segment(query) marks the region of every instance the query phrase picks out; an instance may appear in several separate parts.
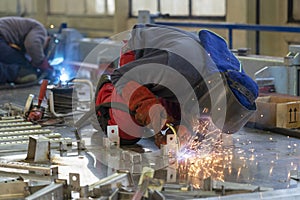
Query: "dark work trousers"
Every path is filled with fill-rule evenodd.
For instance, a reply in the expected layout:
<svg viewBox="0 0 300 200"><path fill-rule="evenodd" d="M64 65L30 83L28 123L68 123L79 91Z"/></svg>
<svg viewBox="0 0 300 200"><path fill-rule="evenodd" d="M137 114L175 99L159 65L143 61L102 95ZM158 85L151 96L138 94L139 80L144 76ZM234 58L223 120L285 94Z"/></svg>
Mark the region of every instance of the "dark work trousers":
<svg viewBox="0 0 300 200"><path fill-rule="evenodd" d="M25 66L23 67L30 66L29 62L26 58L24 53L23 53L19 50L11 47L5 40L0 37L0 84L2 83L6 83L13 82L17 77L20 66Z"/></svg>

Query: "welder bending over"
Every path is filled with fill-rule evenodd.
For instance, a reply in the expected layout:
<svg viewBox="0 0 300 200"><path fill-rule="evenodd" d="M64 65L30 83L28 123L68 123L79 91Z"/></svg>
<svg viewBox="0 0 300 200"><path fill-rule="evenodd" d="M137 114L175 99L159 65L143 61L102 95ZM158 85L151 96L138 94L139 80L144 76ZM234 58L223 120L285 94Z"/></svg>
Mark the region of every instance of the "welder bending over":
<svg viewBox="0 0 300 200"><path fill-rule="evenodd" d="M40 70L40 73L45 72L51 73L53 69L49 64L44 52L45 48L47 47L48 39L47 31L43 25L39 22L33 19L29 18L25 18L12 16L13 17L4 17L0 18L0 47L1 51L0 56L0 83L14 83L21 84L26 83L37 80L37 70Z"/></svg>
<svg viewBox="0 0 300 200"><path fill-rule="evenodd" d="M130 38L126 41L121 53L119 64L120 68L115 69L111 75L102 75L97 88L95 103L98 107L97 112L99 122L104 132L107 125L118 125L121 144L133 144L143 137L149 137L149 133L145 134L145 129L152 129L155 137L155 142L157 146L165 142L165 130L171 124L176 130L180 143L186 142L192 133L202 130L192 130L200 117L210 117L215 126L226 133L233 133L238 131L247 121L256 108L255 100L258 95L258 88L256 84L243 70L239 61L228 48L224 39L216 34L208 30L202 30L197 34L171 27L145 24L147 25L135 25L130 34ZM106 106L100 106L111 103L111 108ZM124 107L119 105L126 105L128 112Z"/></svg>

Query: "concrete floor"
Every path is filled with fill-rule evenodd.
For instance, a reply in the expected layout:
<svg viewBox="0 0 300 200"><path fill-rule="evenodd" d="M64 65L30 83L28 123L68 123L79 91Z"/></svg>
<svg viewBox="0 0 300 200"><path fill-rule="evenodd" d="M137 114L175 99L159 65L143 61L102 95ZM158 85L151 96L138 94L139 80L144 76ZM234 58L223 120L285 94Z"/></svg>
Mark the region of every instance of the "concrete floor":
<svg viewBox="0 0 300 200"><path fill-rule="evenodd" d="M209 143L202 153L183 158L175 168L177 170L170 172L170 168L165 168L166 163L162 160L157 160L156 150L153 144L151 138L140 140L138 147L132 147L136 151L140 151L146 158L149 154L149 150L155 153L150 155L154 160L148 159L148 163L142 163L156 169L158 178L163 178L172 184L176 184L187 183L192 185L196 188L202 188L204 178L210 177L215 180L256 185L262 188L272 188L275 190L267 196L272 196L276 190L286 198L293 196L294 200L299 184L297 181L290 179L295 171L300 170L300 139L266 131L245 127L237 133L232 135L219 135L218 142ZM75 156L74 160L60 158L61 162L66 166L73 165L72 167L65 170L82 171L82 164L86 167L86 172L83 176L89 180L82 181L93 181L107 176L114 170L125 166L110 157L105 162L104 155L108 153L103 151L101 134L97 132L90 126L86 126L81 132L81 135L89 152L95 157L94 164L83 162L75 166L74 163L78 162L78 157ZM0 105L4 103L11 102L21 105L24 105L29 93L37 95L39 92L39 86L34 86L29 88L11 89L0 90ZM53 128L63 134L75 138L72 128L73 119L69 117L66 121L66 124ZM141 166L131 166L131 170L137 173L141 171ZM249 195L249 199L263 199L263 194L258 197ZM168 173L174 173L176 176L168 177ZM63 179L67 174L61 173ZM166 173L158 173L161 171L167 171ZM164 178L161 174L167 174ZM241 199L237 195L235 199ZM243 194L244 199L248 197ZM127 147L126 150L130 149L131 147ZM221 199L227 199L226 196ZM169 199L175 199L170 197Z"/></svg>

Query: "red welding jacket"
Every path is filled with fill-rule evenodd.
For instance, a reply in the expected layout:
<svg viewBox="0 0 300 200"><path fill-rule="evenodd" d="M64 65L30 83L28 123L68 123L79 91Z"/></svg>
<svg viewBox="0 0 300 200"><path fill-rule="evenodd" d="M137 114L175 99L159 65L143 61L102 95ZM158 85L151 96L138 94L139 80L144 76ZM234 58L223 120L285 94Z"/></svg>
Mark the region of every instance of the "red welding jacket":
<svg viewBox="0 0 300 200"><path fill-rule="evenodd" d="M134 124L133 125L134 121L128 119L131 119L131 115L128 113L118 109L110 108L109 107L109 112L110 118L108 121L108 125L118 125L119 129L119 137L126 140L132 140L140 137L140 135L142 132L142 127L138 126L139 125ZM117 94L115 89L112 83L105 83L101 88L98 93L98 95L96 99L96 105L99 105L103 103L112 102L125 103L121 96Z"/></svg>
<svg viewBox="0 0 300 200"><path fill-rule="evenodd" d="M130 114L121 110L112 108L110 108L109 111L110 118L108 121L108 125L118 125L119 129L119 137L122 139L128 140L132 140L140 137L140 135L142 132L142 128L136 124L133 124L133 119ZM103 103L111 102L115 102L122 103L126 105L125 101L122 98L116 91L113 84L111 83L105 83L100 89L96 98L96 105L99 105ZM125 52L121 52L120 60L119 61L119 65L122 66L129 62L135 60L135 55L133 51L129 51Z"/></svg>
<svg viewBox="0 0 300 200"><path fill-rule="evenodd" d="M134 60L135 60L135 55L134 51L128 51L126 52L122 54L121 54L119 62L119 65L120 67Z"/></svg>

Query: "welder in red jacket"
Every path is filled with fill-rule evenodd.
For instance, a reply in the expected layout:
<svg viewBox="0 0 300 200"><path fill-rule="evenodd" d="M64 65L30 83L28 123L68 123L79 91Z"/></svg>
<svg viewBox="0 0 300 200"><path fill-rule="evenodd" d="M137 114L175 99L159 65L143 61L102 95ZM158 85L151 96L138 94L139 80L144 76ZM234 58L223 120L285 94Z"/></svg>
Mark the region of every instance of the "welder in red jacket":
<svg viewBox="0 0 300 200"><path fill-rule="evenodd" d="M179 140L182 145L188 141L193 131L202 131L193 129L193 123L203 116L211 118L216 127L226 133L234 133L242 127L256 109L255 100L258 95L258 88L254 81L244 73L238 60L229 50L224 39L214 33L204 29L197 34L170 27L155 25L137 25L132 29L130 38L123 47L120 59L120 67L109 76L103 75L96 94L96 105L100 105L106 102L110 102L112 108L98 112L100 124L104 130L106 125L119 125L121 144L132 144L136 142L142 137L152 136L146 130L151 129L156 138L155 142L158 146L165 142L164 130L168 128L170 124L175 128ZM103 124L103 117L109 120Z"/></svg>

